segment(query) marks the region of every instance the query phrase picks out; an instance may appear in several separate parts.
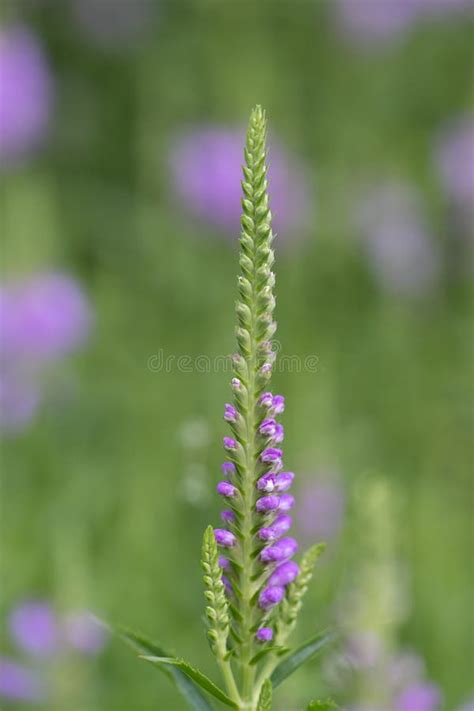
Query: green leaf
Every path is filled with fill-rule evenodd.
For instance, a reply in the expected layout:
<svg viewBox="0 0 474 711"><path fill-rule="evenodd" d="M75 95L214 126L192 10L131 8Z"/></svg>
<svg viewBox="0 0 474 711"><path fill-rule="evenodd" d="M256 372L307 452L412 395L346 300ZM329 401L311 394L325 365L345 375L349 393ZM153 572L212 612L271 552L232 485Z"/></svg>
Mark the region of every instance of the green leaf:
<svg viewBox="0 0 474 711"><path fill-rule="evenodd" d="M213 707L208 700L202 693L198 686L182 671L176 667L168 667L162 666L161 669L166 676L174 681L178 690L194 711L213 711ZM141 635L122 627L114 628L107 625L110 630L114 632L131 647L142 655L153 655L159 657L167 657L167 652L157 643L149 640Z"/></svg>
<svg viewBox="0 0 474 711"><path fill-rule="evenodd" d="M141 658L159 668L166 665L177 668L209 693L219 700L223 703L233 708L238 708L236 703L210 679L200 671L192 666L183 659L159 656L141 656Z"/></svg>
<svg viewBox="0 0 474 711"><path fill-rule="evenodd" d="M271 711L272 695L272 684L270 680L266 679L262 687L259 698L257 709L257 711Z"/></svg>
<svg viewBox="0 0 474 711"><path fill-rule="evenodd" d="M323 632L310 639L297 649L289 656L284 659L275 669L271 676L271 680L275 689L280 684L297 669L306 662L315 656L329 643L334 640L334 634L329 632Z"/></svg>
<svg viewBox="0 0 474 711"><path fill-rule="evenodd" d="M336 711L339 707L330 699L323 701L319 701L315 700L311 701L306 708L305 711L332 711L330 710Z"/></svg>

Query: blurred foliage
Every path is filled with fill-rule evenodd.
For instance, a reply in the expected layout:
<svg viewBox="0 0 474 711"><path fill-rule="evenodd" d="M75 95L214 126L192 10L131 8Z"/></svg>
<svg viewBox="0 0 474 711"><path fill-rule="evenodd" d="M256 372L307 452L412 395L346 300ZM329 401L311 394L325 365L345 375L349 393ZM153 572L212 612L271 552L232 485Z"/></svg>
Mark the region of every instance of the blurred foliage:
<svg viewBox="0 0 474 711"><path fill-rule="evenodd" d="M73 401L66 407L51 401L27 431L2 443L2 614L24 597L46 597L61 607L85 606L114 621L142 629L210 672L211 662L201 621L202 597L199 552L203 528L218 517L218 502L214 492L220 463L221 411L229 390L225 373L152 372L147 364L154 353L216 356L232 352L237 243L192 217L176 200L169 178L169 150L175 131L199 122L242 123L256 101L266 107L272 129L305 163L313 184L314 219L303 235L287 236L277 258L277 314L284 353L319 356L318 372L276 372L278 391L287 395L286 456L293 470L307 474L329 464L343 474L349 493L367 469L396 480L404 495L398 535L412 575L412 615L402 631L402 642L424 654L430 676L444 689L447 711L463 701L472 683L472 483L469 465L472 456L470 286L465 275L447 271L435 293L419 301L384 294L374 282L354 237L352 201L361 185L387 175L417 184L423 196L430 227L449 263L455 244L451 237L450 209L433 168L432 144L442 124L468 108L472 66L472 27L466 20L425 24L385 47L364 51L344 42L333 29L330 4L317 0L238 1L188 0L152 2L150 19L136 44L109 49L94 43L80 30L68 2L22 0L4 4L2 15L17 14L42 37L57 80L55 118L47 146L28 163L4 175L2 193L4 273L11 275L52 266L72 272L83 282L97 316L90 344L77 358L57 368L53 377L72 381ZM61 706L62 711L177 710L183 708L172 687L114 643L97 661L86 700ZM350 520L346 532L313 581L301 628L321 629L331 617L331 602L339 589L351 543ZM295 711L311 696L330 694L311 667L276 695L277 708ZM183 435L195 426L198 439Z"/></svg>

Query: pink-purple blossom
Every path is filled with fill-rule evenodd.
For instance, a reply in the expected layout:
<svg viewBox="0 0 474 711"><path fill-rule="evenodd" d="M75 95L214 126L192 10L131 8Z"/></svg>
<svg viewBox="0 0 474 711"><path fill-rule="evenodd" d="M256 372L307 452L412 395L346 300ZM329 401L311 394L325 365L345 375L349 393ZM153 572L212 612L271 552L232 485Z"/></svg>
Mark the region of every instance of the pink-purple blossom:
<svg viewBox="0 0 474 711"><path fill-rule="evenodd" d="M232 236L238 237L241 211L240 194L240 179L242 159L242 130L217 125L193 128L176 137L170 155L171 172L175 190L191 214L195 215ZM273 140L269 170L269 178L272 188L272 201L271 208L274 215L274 225L276 233L288 238L301 230L306 223L310 204L308 184L301 166L277 140Z"/></svg>
<svg viewBox="0 0 474 711"><path fill-rule="evenodd" d="M285 594L285 588L281 587L266 587L261 591L259 598L259 605L261 608L266 610L271 608L280 603L283 598Z"/></svg>
<svg viewBox="0 0 474 711"><path fill-rule="evenodd" d="M6 657L0 657L0 697L15 702L40 703L44 702L46 695L46 687L44 681L39 674L30 669L26 666Z"/></svg>
<svg viewBox="0 0 474 711"><path fill-rule="evenodd" d="M48 656L57 652L60 644L60 632L57 618L52 608L47 602L33 600L24 602L15 608L10 615L8 623L11 638L16 644L20 648L26 653L37 656Z"/></svg>
<svg viewBox="0 0 474 711"><path fill-rule="evenodd" d="M395 711L439 711L442 699L439 688L434 684L427 682L417 682L404 689L395 701Z"/></svg>
<svg viewBox="0 0 474 711"><path fill-rule="evenodd" d="M434 235L429 230L419 196L411 186L394 183L389 181L378 185L369 191L359 206L357 216L362 247L365 253L369 267L378 285L384 290L396 296L407 297L416 297L430 294L437 286L440 277L441 267L439 247Z"/></svg>
<svg viewBox="0 0 474 711"><path fill-rule="evenodd" d="M268 642L272 640L273 636L273 631L271 628L265 627L261 627L263 628L258 629L255 636L258 642Z"/></svg>
<svg viewBox="0 0 474 711"><path fill-rule="evenodd" d="M52 113L54 100L54 90L52 73L43 48L37 37L25 27L14 25L0 29L0 166L6 166L22 160L39 147L47 135Z"/></svg>
<svg viewBox="0 0 474 711"><path fill-rule="evenodd" d="M293 561L287 561L276 568L268 580L268 584L271 586L286 586L295 580L299 572L299 566Z"/></svg>

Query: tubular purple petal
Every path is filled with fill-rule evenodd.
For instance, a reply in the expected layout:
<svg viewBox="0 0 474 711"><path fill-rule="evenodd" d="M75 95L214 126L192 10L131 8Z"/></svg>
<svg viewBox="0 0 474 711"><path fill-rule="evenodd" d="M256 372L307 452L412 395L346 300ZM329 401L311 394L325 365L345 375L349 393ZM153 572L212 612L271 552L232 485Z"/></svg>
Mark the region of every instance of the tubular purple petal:
<svg viewBox="0 0 474 711"><path fill-rule="evenodd" d="M236 378L232 378L231 383L232 388L235 390L240 390L241 386L241 382L240 379Z"/></svg>
<svg viewBox="0 0 474 711"><path fill-rule="evenodd" d="M279 496L269 495L271 496L262 497L256 501L256 510L260 513L264 513L278 509L280 502Z"/></svg>
<svg viewBox="0 0 474 711"><path fill-rule="evenodd" d="M280 395L275 395L272 399L271 408L273 413L276 414L282 414L285 408L285 400L284 396Z"/></svg>
<svg viewBox="0 0 474 711"><path fill-rule="evenodd" d="M266 392L261 395L259 400L259 404L264 407L269 408L272 406L273 402L273 396L271 392Z"/></svg>
<svg viewBox="0 0 474 711"><path fill-rule="evenodd" d="M222 569L227 570L229 569L231 565L229 560L223 556L219 556L218 559L218 564Z"/></svg>
<svg viewBox="0 0 474 711"><path fill-rule="evenodd" d="M259 427L260 434L269 437L274 437L277 425L276 421L272 418L267 418L262 421Z"/></svg>
<svg viewBox="0 0 474 711"><path fill-rule="evenodd" d="M231 510L225 510L221 512L221 520L225 523L227 524L232 523L235 521L235 515L233 511Z"/></svg>
<svg viewBox="0 0 474 711"><path fill-rule="evenodd" d="M278 562L292 557L298 549L298 543L293 537L288 537L280 540L271 546L264 549L260 554L260 558L262 562Z"/></svg>
<svg viewBox="0 0 474 711"><path fill-rule="evenodd" d="M283 454L281 449L271 447L264 450L260 456L261 462L271 464L273 469L280 469L282 466L282 456Z"/></svg>
<svg viewBox="0 0 474 711"><path fill-rule="evenodd" d="M272 640L273 636L273 630L267 627L263 627L258 630L257 631L255 636L258 642L268 642Z"/></svg>
<svg viewBox="0 0 474 711"><path fill-rule="evenodd" d="M282 494L280 498L280 507L279 507L281 511L288 511L294 506L295 502L293 495L289 494Z"/></svg>
<svg viewBox="0 0 474 711"><path fill-rule="evenodd" d="M232 585L229 579L224 575L222 575L221 579L223 583L227 593L230 595L233 594L233 590Z"/></svg>
<svg viewBox="0 0 474 711"><path fill-rule="evenodd" d="M236 467L234 463L233 462L229 462L225 461L221 466L221 470L224 475L228 477L229 477L236 473Z"/></svg>
<svg viewBox="0 0 474 711"><path fill-rule="evenodd" d="M293 482L295 476L293 472L280 472L277 476L275 480L275 487L277 491L282 492L288 490L291 486Z"/></svg>
<svg viewBox="0 0 474 711"><path fill-rule="evenodd" d="M260 529L258 535L261 540L268 541L276 540L289 531L292 525L292 517L284 514L277 517L271 526Z"/></svg>
<svg viewBox="0 0 474 711"><path fill-rule="evenodd" d="M229 451L235 451L237 448L237 441L234 439L227 436L223 438L223 444L225 449Z"/></svg>
<svg viewBox="0 0 474 711"><path fill-rule="evenodd" d="M217 484L217 492L221 495L225 497L231 497L235 496L238 492L235 486L226 481L222 481Z"/></svg>
<svg viewBox="0 0 474 711"><path fill-rule="evenodd" d="M231 532L225 529L214 529L215 538L217 544L226 547L233 547L236 542L236 536Z"/></svg>
<svg viewBox="0 0 474 711"><path fill-rule="evenodd" d="M285 586L292 582L297 576L299 572L299 566L293 561L288 561L278 566L268 580L268 585L273 586Z"/></svg>
<svg viewBox="0 0 474 711"><path fill-rule="evenodd" d="M229 404L225 404L224 416L224 420L228 422L235 423L237 419L237 411L233 405Z"/></svg>
<svg viewBox="0 0 474 711"><path fill-rule="evenodd" d="M281 443L283 441L284 437L284 428L282 424L278 423L277 422L275 429L275 431L273 437L273 441L277 444Z"/></svg>
<svg viewBox="0 0 474 711"><path fill-rule="evenodd" d="M286 590L282 587L267 587L260 593L259 600L259 605L262 609L266 610L278 604L283 598Z"/></svg>
<svg viewBox="0 0 474 711"><path fill-rule="evenodd" d="M261 491L272 492L275 488L275 473L270 472L260 477L257 483L257 489Z"/></svg>

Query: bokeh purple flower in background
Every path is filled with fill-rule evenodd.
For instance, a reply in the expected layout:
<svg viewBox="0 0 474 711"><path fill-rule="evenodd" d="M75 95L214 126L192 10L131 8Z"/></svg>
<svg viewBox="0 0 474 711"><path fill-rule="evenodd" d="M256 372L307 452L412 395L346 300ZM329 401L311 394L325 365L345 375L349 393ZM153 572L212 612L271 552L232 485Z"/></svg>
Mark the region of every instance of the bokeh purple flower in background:
<svg viewBox="0 0 474 711"><path fill-rule="evenodd" d="M47 135L52 112L54 97L53 80L49 64L39 41L28 29L20 26L13 26L0 29L0 166L10 165L23 159L38 147Z"/></svg>
<svg viewBox="0 0 474 711"><path fill-rule="evenodd" d="M240 216L241 212L240 193L241 168L243 161L243 130L217 125L192 129L179 135L174 141L170 155L171 172L176 192L187 208L189 212L219 229L237 238L240 232ZM307 223L310 202L309 189L303 169L278 141L270 139L269 176L274 229L284 240L290 240L294 233L298 233Z"/></svg>
<svg viewBox="0 0 474 711"><path fill-rule="evenodd" d="M417 20L419 0L335 0L333 8L334 9L336 26L343 37L352 43L363 46L369 46L376 45L404 34L413 24Z"/></svg>
<svg viewBox="0 0 474 711"><path fill-rule="evenodd" d="M433 236L429 233L417 193L409 185L387 182L368 191L357 208L357 220L363 249L374 277L382 289L396 296L413 297L426 295L434 291L439 281L441 266L439 250Z"/></svg>
<svg viewBox="0 0 474 711"><path fill-rule="evenodd" d="M66 615L63 625L63 629L64 637L70 646L83 653L93 655L101 651L104 647L106 642L107 636L105 628L98 622L90 612L86 611L78 611Z"/></svg>
<svg viewBox="0 0 474 711"><path fill-rule="evenodd" d="M49 603L34 600L25 602L14 609L9 618L9 629L11 638L22 651L34 656L50 656L58 651L60 640L60 634L55 613Z"/></svg>
<svg viewBox="0 0 474 711"><path fill-rule="evenodd" d="M38 387L27 375L21 375L13 373L0 372L0 431L13 433L23 430L34 417L41 402L41 398Z"/></svg>
<svg viewBox="0 0 474 711"><path fill-rule="evenodd" d="M340 34L348 42L361 48L370 48L379 47L402 37L423 22L433 20L451 18L456 19L463 16L466 11L474 10L474 0L334 0L333 8L335 24Z"/></svg>
<svg viewBox="0 0 474 711"><path fill-rule="evenodd" d="M90 332L92 321L91 308L85 295L76 281L67 275L56 273L42 273L23 280L9 281L0 291L0 429L4 432L14 433L24 429L37 412L42 396L38 381L46 368L77 349L84 344Z"/></svg>
<svg viewBox="0 0 474 711"><path fill-rule="evenodd" d="M439 711L442 699L441 694L437 686L428 682L417 682L404 689L395 701L394 711Z"/></svg>
<svg viewBox="0 0 474 711"><path fill-rule="evenodd" d="M48 601L36 599L19 603L10 613L7 622L10 639L21 653L28 658L28 665L19 664L14 659L0 658L0 699L38 703L48 699L54 706L55 684L54 675L55 661L63 657L65 653L79 653L85 655L97 655L104 647L107 640L107 634L104 628L89 611L83 610L59 615ZM54 663L49 669L48 663Z"/></svg>
<svg viewBox="0 0 474 711"><path fill-rule="evenodd" d="M0 657L0 697L15 702L39 703L43 701L45 696L45 687L43 681L39 675L27 667L18 663L11 659L4 657Z"/></svg>
<svg viewBox="0 0 474 711"><path fill-rule="evenodd" d="M91 43L104 50L110 50L125 49L136 46L143 39L143 35L149 31L156 9L157 3L153 0L94 0L70 0L73 19L83 36Z"/></svg>
<svg viewBox="0 0 474 711"><path fill-rule="evenodd" d="M445 191L454 204L461 208L466 209L474 215L474 115L465 115L455 119L445 126L438 137L435 148L435 162Z"/></svg>
<svg viewBox="0 0 474 711"><path fill-rule="evenodd" d="M302 535L308 540L320 540L329 541L337 535L343 523L345 504L345 496L343 487L338 476L332 476L322 473L311 477L303 484L300 505L299 525Z"/></svg>
<svg viewBox="0 0 474 711"><path fill-rule="evenodd" d="M66 275L58 273L42 273L23 281L13 282L5 287L0 297L0 342L3 358L8 358L33 361L49 361L63 357L75 350L84 343L90 330L91 320L90 307L82 290L74 279Z"/></svg>

